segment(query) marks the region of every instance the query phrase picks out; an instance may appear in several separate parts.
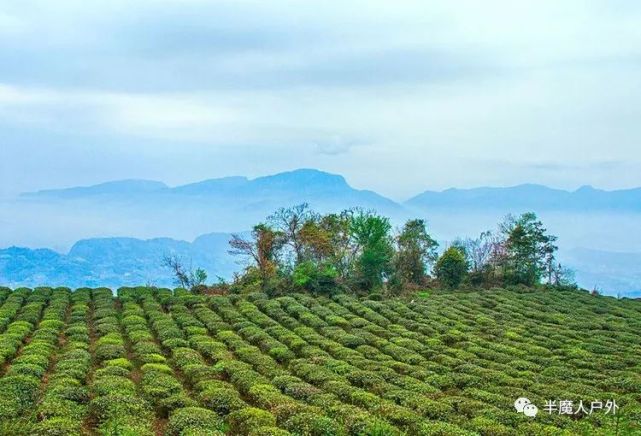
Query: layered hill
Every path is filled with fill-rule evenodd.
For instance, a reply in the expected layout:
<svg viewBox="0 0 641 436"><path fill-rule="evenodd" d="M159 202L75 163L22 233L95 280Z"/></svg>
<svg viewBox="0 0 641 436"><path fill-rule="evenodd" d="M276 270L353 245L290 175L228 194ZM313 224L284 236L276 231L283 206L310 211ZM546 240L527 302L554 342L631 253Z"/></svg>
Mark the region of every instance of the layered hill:
<svg viewBox="0 0 641 436"><path fill-rule="evenodd" d="M132 238L93 238L79 241L72 246L68 253L63 254L49 249L34 249L15 247L0 250L0 283L14 285L36 287L45 283L55 286L63 286L79 287L100 285L114 287L137 285L141 283L159 286L172 286L174 282L170 272L163 264L164 256L177 256L187 267L202 268L209 274L209 282L215 282L218 276L228 279L243 266L228 254L230 234L220 233L212 233L200 236L191 242L166 238L155 238L147 240Z"/></svg>
<svg viewBox="0 0 641 436"><path fill-rule="evenodd" d="M401 226L404 220L417 217L427 219L431 234L445 246L458 237L475 237L483 231L495 228L506 214L536 211L551 232L559 237L560 260L575 271L580 286L616 295L638 295L641 290L641 264L635 261L641 252L641 234L637 231L641 213L641 189L606 191L590 187L568 191L532 184L500 188L450 189L438 192L427 191L405 202L397 202L371 191L353 188L342 176L311 169L301 169L252 179L243 176L218 178L172 187L161 182L144 180L121 180L91 186L39 191L0 203L0 284L36 286L42 284L69 284L75 286L102 284L116 286L152 282L159 285L168 285L170 281L158 264L163 254L176 252L195 265L206 269L212 279L217 275L229 278L232 272L241 268L229 256L223 244L191 244L203 235L247 231L279 208L307 202L319 212L337 211L353 207L371 209L391 218L394 226ZM77 256L76 244L85 248Z"/></svg>

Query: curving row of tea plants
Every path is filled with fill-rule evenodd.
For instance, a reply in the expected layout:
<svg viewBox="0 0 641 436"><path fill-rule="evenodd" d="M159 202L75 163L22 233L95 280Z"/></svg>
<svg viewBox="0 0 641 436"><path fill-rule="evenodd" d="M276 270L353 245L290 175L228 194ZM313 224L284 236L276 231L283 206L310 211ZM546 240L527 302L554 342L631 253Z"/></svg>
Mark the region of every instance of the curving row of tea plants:
<svg viewBox="0 0 641 436"><path fill-rule="evenodd" d="M120 288L115 297L109 289L1 289L0 297L0 435L212 435L227 434L265 436L288 435L612 435L641 434L641 302L595 296L576 291L493 290L478 292L435 292L412 301L400 300L374 301L346 295L323 297L300 294L268 299L264 294L210 297L156 288ZM571 414L549 413L541 409L546 400L584 402L614 400L619 408L615 413L577 411ZM534 418L515 411L514 400L526 396L542 410Z"/></svg>

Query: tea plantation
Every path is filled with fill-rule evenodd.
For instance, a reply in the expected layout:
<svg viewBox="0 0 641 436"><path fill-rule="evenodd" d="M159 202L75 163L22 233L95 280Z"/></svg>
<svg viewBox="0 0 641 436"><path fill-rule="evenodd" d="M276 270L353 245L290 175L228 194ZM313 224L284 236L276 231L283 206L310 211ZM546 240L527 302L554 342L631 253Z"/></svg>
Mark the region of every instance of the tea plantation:
<svg viewBox="0 0 641 436"><path fill-rule="evenodd" d="M121 288L115 297L109 289L0 289L0 434L21 435L259 435L614 435L641 434L641 302L596 296L577 291L494 290L474 292L434 292L416 295L414 299L375 301L344 295L322 297L300 294L268 299L263 293L244 296L201 296L182 291L146 288ZM535 417L516 412L514 401L523 396L539 408Z"/></svg>

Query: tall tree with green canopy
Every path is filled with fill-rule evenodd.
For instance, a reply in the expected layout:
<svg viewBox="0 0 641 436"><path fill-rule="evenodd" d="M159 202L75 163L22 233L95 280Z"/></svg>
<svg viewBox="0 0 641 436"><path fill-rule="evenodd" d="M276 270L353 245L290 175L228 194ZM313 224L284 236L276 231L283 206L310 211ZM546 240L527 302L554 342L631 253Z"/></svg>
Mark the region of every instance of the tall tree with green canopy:
<svg viewBox="0 0 641 436"><path fill-rule="evenodd" d="M468 271L468 265L464 254L459 248L452 246L445 251L439 258L435 266L435 274L441 284L450 289L456 289L463 281Z"/></svg>
<svg viewBox="0 0 641 436"><path fill-rule="evenodd" d="M313 290L326 290L339 282L344 282L348 276L354 255L350 231L351 217L350 211L345 211L339 214L329 214L321 216L315 216L307 220L303 225L299 234L304 261L298 263L294 269L294 282L298 285L302 285Z"/></svg>
<svg viewBox="0 0 641 436"><path fill-rule="evenodd" d="M424 283L430 265L434 263L438 256L436 251L438 244L428 233L425 221L421 219L413 219L406 222L401 231L396 238L396 242L397 250L394 265L397 285L402 286L408 283L419 285Z"/></svg>
<svg viewBox="0 0 641 436"><path fill-rule="evenodd" d="M519 218L508 216L501 226L501 230L505 238L505 245L504 274L507 283L531 286L541 282L544 277L552 283L555 266L555 254L558 248L555 244L557 237L549 234L543 224L533 212L523 213Z"/></svg>
<svg viewBox="0 0 641 436"><path fill-rule="evenodd" d="M351 220L350 231L354 245L354 251L358 253L355 264L356 284L361 290L370 290L380 287L391 271L394 249L390 235L391 225L388 219L371 212L358 211L352 215Z"/></svg>

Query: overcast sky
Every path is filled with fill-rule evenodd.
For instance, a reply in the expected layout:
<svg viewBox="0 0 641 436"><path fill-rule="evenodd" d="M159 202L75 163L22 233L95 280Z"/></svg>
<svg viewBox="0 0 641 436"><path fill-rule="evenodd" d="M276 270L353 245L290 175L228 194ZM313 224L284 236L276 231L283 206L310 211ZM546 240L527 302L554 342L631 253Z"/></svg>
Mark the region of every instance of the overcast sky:
<svg viewBox="0 0 641 436"><path fill-rule="evenodd" d="M343 174L352 185L401 199L426 189L535 182L566 188L589 184L608 189L641 186L641 2L621 0L484 1L238 1L162 0L54 1L0 0L0 195L29 190L85 184L123 178L149 178L173 184L229 175L258 176L300 167L312 167Z"/></svg>

